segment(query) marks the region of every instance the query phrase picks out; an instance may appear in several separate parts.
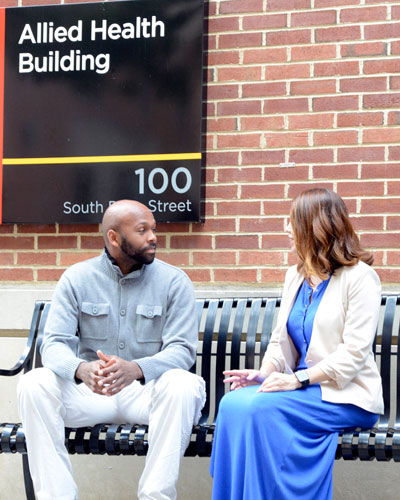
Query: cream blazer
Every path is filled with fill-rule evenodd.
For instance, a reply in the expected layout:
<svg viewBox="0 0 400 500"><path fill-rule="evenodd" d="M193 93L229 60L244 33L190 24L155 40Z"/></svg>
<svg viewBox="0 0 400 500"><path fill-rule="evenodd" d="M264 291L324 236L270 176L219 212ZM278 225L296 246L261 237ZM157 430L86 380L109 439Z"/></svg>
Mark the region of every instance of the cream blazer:
<svg viewBox="0 0 400 500"><path fill-rule="evenodd" d="M335 271L323 296L315 316L312 336L306 358L307 367L319 366L332 380L321 383L322 399L329 402L354 404L373 413L383 413L383 403L381 379L372 352L372 346L378 321L381 298L380 280L374 270L362 261L354 266L341 268ZM293 373L300 358L287 332L286 325L299 288L303 281L303 276L297 272L297 265L288 269L285 280L281 304L276 326L271 336L271 340L263 360L272 362L279 372Z"/></svg>

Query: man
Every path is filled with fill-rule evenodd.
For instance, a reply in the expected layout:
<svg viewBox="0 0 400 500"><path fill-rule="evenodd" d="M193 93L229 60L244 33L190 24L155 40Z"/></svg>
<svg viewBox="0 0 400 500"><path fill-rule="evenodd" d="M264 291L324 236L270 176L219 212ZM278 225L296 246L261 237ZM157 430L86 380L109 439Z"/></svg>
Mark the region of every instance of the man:
<svg viewBox="0 0 400 500"><path fill-rule="evenodd" d="M140 500L168 500L176 498L176 485L180 461L189 442L193 424L197 422L205 399L204 380L187 371L194 362L197 343L197 321L193 287L185 272L155 259L156 244L155 221L149 209L136 201L120 200L105 211L102 224L105 248L101 256L74 265L63 274L55 290L47 322L41 351L44 368L33 370L22 377L18 387L18 403L27 441L29 462L37 500L74 500L78 498L77 488L72 476L70 460L64 445L64 427L92 426L100 422L149 424L149 448L144 470L139 483L138 496Z"/></svg>

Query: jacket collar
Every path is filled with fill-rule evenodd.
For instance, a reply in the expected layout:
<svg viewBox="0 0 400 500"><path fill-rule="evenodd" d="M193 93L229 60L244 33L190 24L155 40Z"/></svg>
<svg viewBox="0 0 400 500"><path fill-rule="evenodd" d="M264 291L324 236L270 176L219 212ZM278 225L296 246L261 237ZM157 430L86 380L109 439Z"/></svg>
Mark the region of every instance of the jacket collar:
<svg viewBox="0 0 400 500"><path fill-rule="evenodd" d="M144 263L141 268L131 272L126 275L123 274L116 261L109 252L105 246L104 251L102 256L107 272L113 277L119 280L123 278L128 279L133 279L138 278L144 274L146 267Z"/></svg>

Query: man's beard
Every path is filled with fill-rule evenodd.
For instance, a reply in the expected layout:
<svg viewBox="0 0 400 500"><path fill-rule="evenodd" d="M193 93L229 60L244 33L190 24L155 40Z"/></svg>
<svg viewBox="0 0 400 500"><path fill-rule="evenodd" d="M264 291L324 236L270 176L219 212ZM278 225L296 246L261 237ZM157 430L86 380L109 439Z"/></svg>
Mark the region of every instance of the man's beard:
<svg viewBox="0 0 400 500"><path fill-rule="evenodd" d="M151 244L139 251L134 248L126 239L125 237L121 235L121 243L120 247L122 252L131 260L136 264L149 264L153 262L155 255L153 254L149 255L145 255L146 251L153 248L156 249L157 244Z"/></svg>

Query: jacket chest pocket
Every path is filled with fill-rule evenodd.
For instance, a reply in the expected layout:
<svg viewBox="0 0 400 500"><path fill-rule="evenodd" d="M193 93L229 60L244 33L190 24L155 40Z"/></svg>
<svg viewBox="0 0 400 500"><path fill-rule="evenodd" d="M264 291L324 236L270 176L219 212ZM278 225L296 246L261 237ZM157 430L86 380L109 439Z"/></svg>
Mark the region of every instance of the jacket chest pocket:
<svg viewBox="0 0 400 500"><path fill-rule="evenodd" d="M106 340L108 335L109 326L110 306L108 303L103 303L83 302L81 308L81 319L79 331L82 339Z"/></svg>
<svg viewBox="0 0 400 500"><path fill-rule="evenodd" d="M137 342L143 343L148 342L162 342L162 306L158 305L151 305L139 304L136 309L136 326L135 330Z"/></svg>

